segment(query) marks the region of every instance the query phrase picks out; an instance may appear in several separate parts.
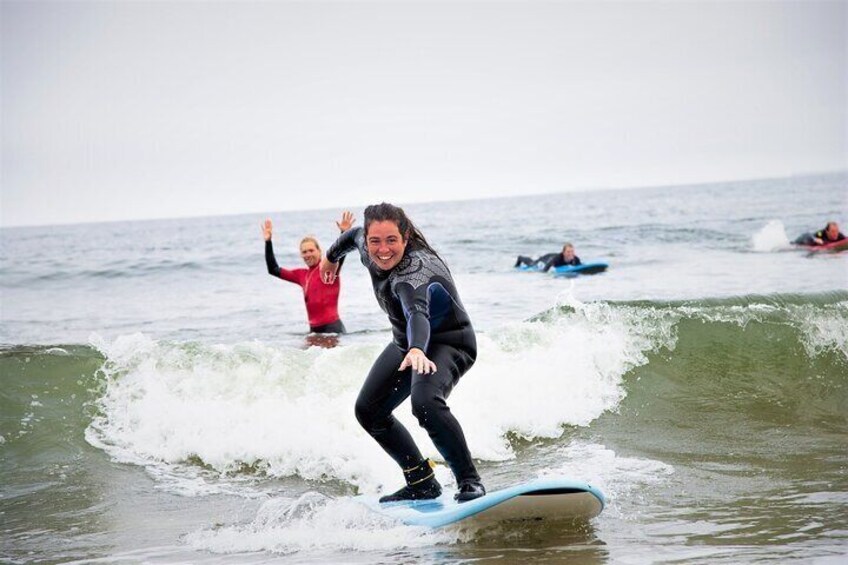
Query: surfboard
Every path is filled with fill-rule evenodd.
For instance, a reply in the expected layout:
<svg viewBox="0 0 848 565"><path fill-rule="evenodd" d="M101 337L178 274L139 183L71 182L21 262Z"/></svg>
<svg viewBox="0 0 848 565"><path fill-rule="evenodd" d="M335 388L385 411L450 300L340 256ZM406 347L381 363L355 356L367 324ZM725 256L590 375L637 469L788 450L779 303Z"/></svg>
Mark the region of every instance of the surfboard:
<svg viewBox="0 0 848 565"><path fill-rule="evenodd" d="M595 274L603 272L607 269L609 265L602 261L595 261L575 266L565 265L558 267L554 267L548 271L556 276L575 276L579 274ZM516 270L526 272L541 272L542 268L537 264L531 266L523 265L516 267Z"/></svg>
<svg viewBox="0 0 848 565"><path fill-rule="evenodd" d="M843 251L848 249L848 239L841 240L820 245L794 244L797 248L812 252L821 252L825 251L836 252Z"/></svg>
<svg viewBox="0 0 848 565"><path fill-rule="evenodd" d="M608 268L608 264L600 261L597 262L585 263L575 266L565 265L551 269L556 276L575 276L579 274L595 274L603 272Z"/></svg>
<svg viewBox="0 0 848 565"><path fill-rule="evenodd" d="M461 523L475 526L514 520L560 520L587 521L601 513L605 504L605 498L600 490L584 482L563 478L543 478L487 493L484 497L461 503L454 501L453 491L445 492L438 499L415 501L405 501L381 504L378 496L364 496L356 497L373 511L408 525L436 528Z"/></svg>

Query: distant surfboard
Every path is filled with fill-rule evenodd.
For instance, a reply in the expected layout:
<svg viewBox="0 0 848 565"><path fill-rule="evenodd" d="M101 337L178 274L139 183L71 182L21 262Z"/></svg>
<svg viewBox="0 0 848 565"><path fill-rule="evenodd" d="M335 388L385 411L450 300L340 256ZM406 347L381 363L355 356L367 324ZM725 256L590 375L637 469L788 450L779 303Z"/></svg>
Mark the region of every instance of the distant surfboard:
<svg viewBox="0 0 848 565"><path fill-rule="evenodd" d="M600 514L605 504L605 498L601 491L584 482L563 478L544 478L491 492L482 497L463 503L457 503L453 498L453 492L446 492L436 500L408 501L380 504L377 496L362 496L357 499L375 512L409 525L435 528L462 522L477 525L516 520L531 520L548 519L586 521Z"/></svg>
<svg viewBox="0 0 848 565"><path fill-rule="evenodd" d="M610 266L602 261L595 261L575 266L565 265L552 268L548 271L556 276L575 276L579 274L595 274L603 272ZM528 272L541 272L542 268L537 264L532 266L522 265L515 268L518 270Z"/></svg>

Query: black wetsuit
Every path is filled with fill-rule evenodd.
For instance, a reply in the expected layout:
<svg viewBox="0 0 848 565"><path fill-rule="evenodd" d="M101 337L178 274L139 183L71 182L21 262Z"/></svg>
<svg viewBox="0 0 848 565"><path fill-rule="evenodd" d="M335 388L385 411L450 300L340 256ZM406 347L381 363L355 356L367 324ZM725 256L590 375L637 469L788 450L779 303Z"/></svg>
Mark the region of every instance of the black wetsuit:
<svg viewBox="0 0 848 565"><path fill-rule="evenodd" d="M348 252L358 249L363 264L369 271L377 301L386 313L392 326L393 340L378 357L364 383L354 406L357 420L402 469L409 469L421 463L424 459L408 431L392 414L394 409L411 395L412 411L450 467L458 481L479 479L461 428L446 403L446 399L463 374L473 365L477 355L476 338L470 319L463 306L449 271L443 261L429 249L415 248L410 242L399 264L389 271L380 270L371 260L366 249L363 228L355 228L345 232L327 251L327 259L336 263ZM399 373L398 368L410 348L420 348L436 366L436 372L429 374L419 374L410 368Z"/></svg>
<svg viewBox="0 0 848 565"><path fill-rule="evenodd" d="M526 256L518 256L515 266L517 267L521 265L534 266L541 262L544 265L542 269L546 272L553 267L558 267L566 265L575 266L582 264L579 257L575 256L572 260L566 261L561 253L550 253L541 256L535 260Z"/></svg>
<svg viewBox="0 0 848 565"><path fill-rule="evenodd" d="M793 243L801 245L816 246L832 243L846 239L846 236L839 231L837 237L834 241L827 238L826 229L822 229L814 234L810 233L801 234ZM823 242L821 243L816 242L814 238L817 238Z"/></svg>

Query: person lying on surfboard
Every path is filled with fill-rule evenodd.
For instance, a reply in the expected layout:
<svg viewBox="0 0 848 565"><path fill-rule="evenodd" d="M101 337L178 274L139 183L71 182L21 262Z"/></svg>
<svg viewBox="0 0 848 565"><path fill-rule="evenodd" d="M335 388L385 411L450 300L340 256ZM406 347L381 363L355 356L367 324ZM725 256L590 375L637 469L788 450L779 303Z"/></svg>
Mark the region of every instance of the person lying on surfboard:
<svg viewBox="0 0 848 565"><path fill-rule="evenodd" d="M840 232L838 224L834 221L830 221L826 224L825 228L814 233L807 233L803 234L796 239L793 243L800 245L816 246L825 245L839 241L845 240L846 236Z"/></svg>
<svg viewBox="0 0 848 565"><path fill-rule="evenodd" d="M459 423L445 400L475 361L477 353L476 336L447 266L401 208L387 203L367 206L364 213L364 227L351 229L342 234L328 250L320 266L322 278L326 284L333 284L336 279L339 261L349 252L357 250L371 277L374 292L381 309L387 314L392 328L393 340L378 357L365 380L355 404L356 419L402 469L406 485L394 493L381 497L380 502L427 499L440 497L441 486L435 477L431 462L423 457L408 431L391 413L407 398L411 397L412 412L427 432L456 478L458 489L454 498L461 503L483 496L486 492L475 466Z"/></svg>
<svg viewBox="0 0 848 565"><path fill-rule="evenodd" d="M514 266L517 267L524 265L529 267L533 267L542 264L541 270L546 272L553 268L563 266L574 266L581 265L581 260L575 254L574 246L568 242L564 244L561 253L553 253L542 255L538 259L534 260L530 257L519 255Z"/></svg>
<svg viewBox="0 0 848 565"><path fill-rule="evenodd" d="M311 333L345 333L346 329L338 314L338 303L340 288L340 280L338 276L332 285L320 285L319 265L321 258L321 248L316 238L312 236L304 236L300 243L300 255L307 268L288 269L280 268L276 261L271 240L273 228L271 220L267 218L261 226L265 244L265 256L268 273L283 280L297 284L302 288ZM355 220L351 212L345 211L340 221L335 223L342 233L350 229Z"/></svg>

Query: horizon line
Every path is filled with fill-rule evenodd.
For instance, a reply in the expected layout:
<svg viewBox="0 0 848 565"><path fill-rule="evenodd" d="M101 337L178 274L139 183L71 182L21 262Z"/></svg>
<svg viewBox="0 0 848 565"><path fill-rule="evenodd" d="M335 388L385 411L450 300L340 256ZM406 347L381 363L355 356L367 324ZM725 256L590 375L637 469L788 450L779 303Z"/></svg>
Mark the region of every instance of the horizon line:
<svg viewBox="0 0 848 565"><path fill-rule="evenodd" d="M786 180L794 178L813 177L836 175L848 175L848 168L835 170L788 174L790 175L749 177L711 181L702 181L653 185L605 186L583 187L531 193L527 194L499 195L486 197L460 198L425 201L397 201L397 203L406 206L459 202L468 202L478 200L497 200L571 193L625 191L644 189L685 188L703 186L774 180ZM122 222L146 222L225 217L257 214L261 215L271 213L267 211L245 211L241 212L135 218L122 218L103 220L75 221L52 223L44 223L0 225L0 230L75 226L84 225L108 224ZM361 204L342 206L331 206L315 208L296 208L276 211L272 213L293 212L310 212L340 208L345 209L362 206Z"/></svg>

